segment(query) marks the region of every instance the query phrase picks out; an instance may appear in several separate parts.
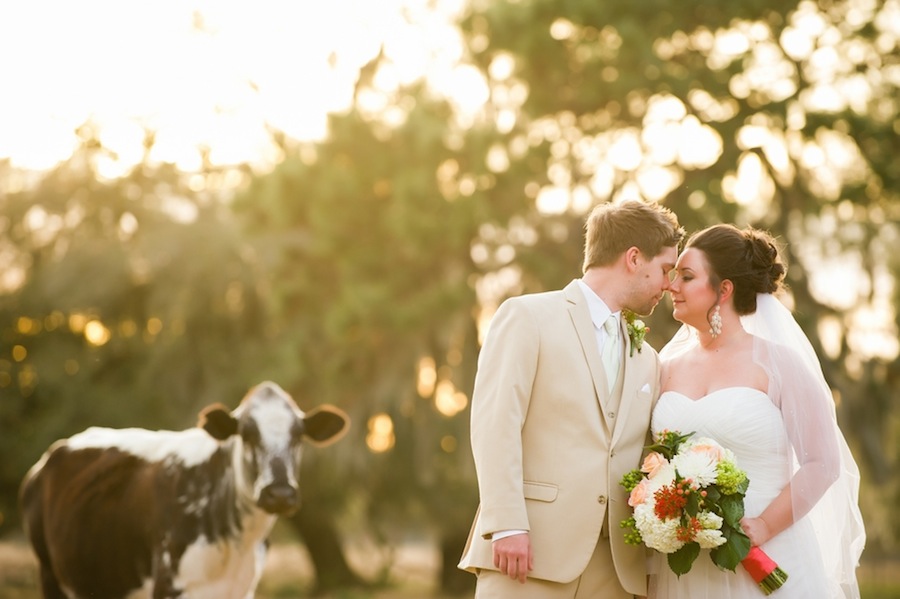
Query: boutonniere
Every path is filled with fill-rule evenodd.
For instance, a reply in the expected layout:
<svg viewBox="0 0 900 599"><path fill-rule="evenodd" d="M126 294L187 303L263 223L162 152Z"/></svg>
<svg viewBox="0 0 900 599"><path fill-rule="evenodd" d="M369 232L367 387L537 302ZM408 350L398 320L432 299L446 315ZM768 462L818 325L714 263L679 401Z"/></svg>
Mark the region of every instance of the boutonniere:
<svg viewBox="0 0 900 599"><path fill-rule="evenodd" d="M642 348L644 338L649 329L641 319L638 319L636 313L626 309L621 312L626 322L627 333L631 342L630 355L632 357L636 348L640 354Z"/></svg>

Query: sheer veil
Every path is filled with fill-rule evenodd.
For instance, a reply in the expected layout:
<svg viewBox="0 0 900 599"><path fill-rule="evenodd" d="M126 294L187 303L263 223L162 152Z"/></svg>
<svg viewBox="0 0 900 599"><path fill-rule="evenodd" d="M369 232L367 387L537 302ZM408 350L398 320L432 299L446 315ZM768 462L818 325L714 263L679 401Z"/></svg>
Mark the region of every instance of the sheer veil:
<svg viewBox="0 0 900 599"><path fill-rule="evenodd" d="M856 580L856 568L865 543L865 531L858 505L859 471L837 423L832 392L823 375L819 361L809 340L788 309L773 294L757 294L757 312L740 318L745 330L755 336L753 358L766 372L769 378L767 395L781 411L787 437L793 450L794 460L790 487L795 522L805 517L813 524L833 597L859 598L859 592ZM667 361L689 350L699 342L696 330L684 325L660 353L661 360Z"/></svg>

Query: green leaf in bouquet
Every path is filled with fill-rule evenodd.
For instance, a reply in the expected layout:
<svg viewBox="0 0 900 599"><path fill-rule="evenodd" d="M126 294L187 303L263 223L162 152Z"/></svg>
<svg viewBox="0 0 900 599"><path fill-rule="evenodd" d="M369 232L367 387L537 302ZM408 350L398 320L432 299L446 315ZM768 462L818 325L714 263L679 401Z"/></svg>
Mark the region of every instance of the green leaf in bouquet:
<svg viewBox="0 0 900 599"><path fill-rule="evenodd" d="M709 505L717 505L722 495L718 489L715 485L711 485L705 489L706 493L705 502Z"/></svg>
<svg viewBox="0 0 900 599"><path fill-rule="evenodd" d="M700 547L698 543L694 542L686 544L680 549L672 553L668 554L667 559L670 568L678 577L690 571L693 563L700 553Z"/></svg>
<svg viewBox="0 0 900 599"><path fill-rule="evenodd" d="M700 503L701 497L698 492L695 491L688 494L686 503L684 509L686 513L692 517L696 517L700 510Z"/></svg>
<svg viewBox="0 0 900 599"><path fill-rule="evenodd" d="M735 529L739 529L739 524L744 515L743 498L738 495L725 495L720 498L719 503L722 512L721 514L726 524Z"/></svg>
<svg viewBox="0 0 900 599"><path fill-rule="evenodd" d="M648 452L656 452L662 455L667 459L665 460L671 460L674 454L673 450L669 446L658 443L654 443L654 444L643 447Z"/></svg>
<svg viewBox="0 0 900 599"><path fill-rule="evenodd" d="M751 547L751 543L748 537L738 529L730 529L726 527L723 530L723 535L726 539L725 543L715 548L710 551L710 556L712 560L719 568L734 571L738 564L746 557L749 552Z"/></svg>
<svg viewBox="0 0 900 599"><path fill-rule="evenodd" d="M661 436L663 437L653 444L645 447L646 451L657 452L663 455L667 460L671 460L678 451L681 444L696 433L692 432L683 435L675 431L668 431Z"/></svg>

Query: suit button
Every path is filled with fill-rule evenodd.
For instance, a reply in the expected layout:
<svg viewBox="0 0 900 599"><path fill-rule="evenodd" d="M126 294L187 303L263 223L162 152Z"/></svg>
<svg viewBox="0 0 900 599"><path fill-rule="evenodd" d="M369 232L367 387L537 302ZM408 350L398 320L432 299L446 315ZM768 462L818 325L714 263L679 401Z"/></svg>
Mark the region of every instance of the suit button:
<svg viewBox="0 0 900 599"><path fill-rule="evenodd" d="M614 419L615 417L615 412L613 411L609 411L608 414L607 414L610 419Z"/></svg>
<svg viewBox="0 0 900 599"><path fill-rule="evenodd" d="M608 499L604 496L602 495L598 497L598 502L601 504L605 504L607 500Z"/></svg>

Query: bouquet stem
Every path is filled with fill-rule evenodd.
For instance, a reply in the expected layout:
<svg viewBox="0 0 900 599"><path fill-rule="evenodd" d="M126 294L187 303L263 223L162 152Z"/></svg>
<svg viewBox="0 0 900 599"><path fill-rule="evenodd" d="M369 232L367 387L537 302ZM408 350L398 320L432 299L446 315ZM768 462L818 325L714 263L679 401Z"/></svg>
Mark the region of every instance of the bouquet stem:
<svg viewBox="0 0 900 599"><path fill-rule="evenodd" d="M744 567L761 589L765 595L769 595L780 587L786 582L788 575L767 555L758 546L754 546L750 550L746 558L741 562Z"/></svg>

